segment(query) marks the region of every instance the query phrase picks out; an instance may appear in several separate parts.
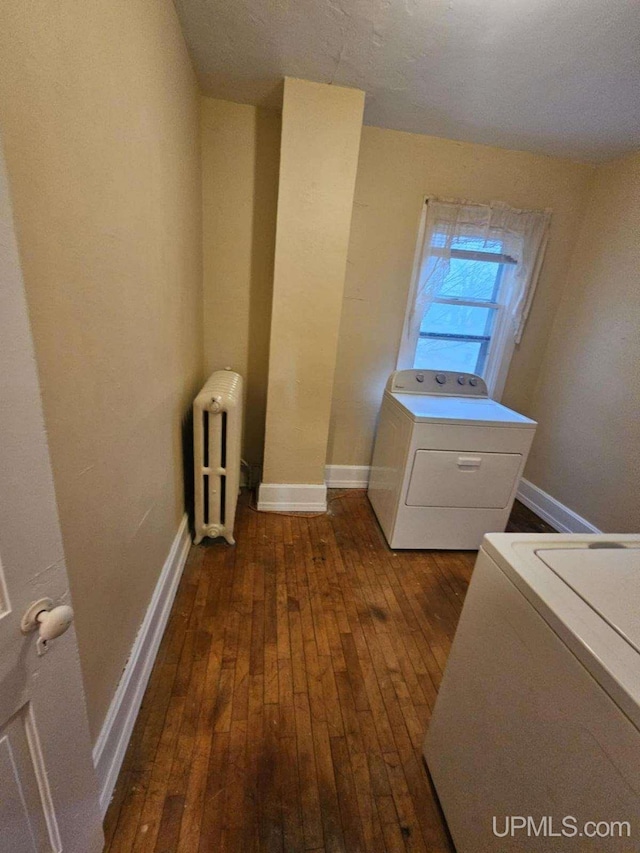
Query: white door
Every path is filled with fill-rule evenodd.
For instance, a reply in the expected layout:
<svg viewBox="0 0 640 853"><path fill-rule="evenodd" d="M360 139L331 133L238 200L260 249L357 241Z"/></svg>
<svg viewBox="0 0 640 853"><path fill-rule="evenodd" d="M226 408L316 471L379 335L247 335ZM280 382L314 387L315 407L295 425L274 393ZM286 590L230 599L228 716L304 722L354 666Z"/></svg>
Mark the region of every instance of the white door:
<svg viewBox="0 0 640 853"><path fill-rule="evenodd" d="M20 622L30 603L47 597L56 605L69 603L69 591L41 405L37 374L15 237L4 160L0 146L0 853L96 853L102 849L103 840L74 626L46 645L46 654L38 655L38 631L23 635Z"/></svg>

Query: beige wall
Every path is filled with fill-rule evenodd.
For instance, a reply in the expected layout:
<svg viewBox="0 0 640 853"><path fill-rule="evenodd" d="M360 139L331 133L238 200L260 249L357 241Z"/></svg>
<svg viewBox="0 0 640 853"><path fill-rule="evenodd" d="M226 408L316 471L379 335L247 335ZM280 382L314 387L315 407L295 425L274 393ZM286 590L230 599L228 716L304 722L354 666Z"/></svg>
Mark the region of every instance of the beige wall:
<svg viewBox="0 0 640 853"><path fill-rule="evenodd" d="M4 3L0 39L0 111L19 243L36 350L93 737L98 733L183 512L181 422L201 378L201 224L197 86L170 0L113 0L103 3L62 0L49 4ZM36 519L26 534L37 535Z"/></svg>
<svg viewBox="0 0 640 853"><path fill-rule="evenodd" d="M364 101L363 91L286 78L284 89L268 387L263 483L323 484L334 370Z"/></svg>
<svg viewBox="0 0 640 853"><path fill-rule="evenodd" d="M533 410L540 423L526 472L530 480L606 532L638 532L640 528L640 153L598 167L580 234L576 243L568 279L557 313L534 399Z"/></svg>
<svg viewBox="0 0 640 853"><path fill-rule="evenodd" d="M553 208L553 217L550 241L537 292L521 345L515 351L503 399L506 404L532 414L532 396L553 317L559 300L593 168L566 160L365 126L362 133L334 389L328 463L366 465L370 463L375 425L385 382L396 365L422 205L425 194L481 201L499 200L521 208Z"/></svg>
<svg viewBox="0 0 640 853"><path fill-rule="evenodd" d="M263 455L267 379L280 147L280 113L204 97L201 102L201 138L203 175L204 325L205 366L207 374L229 365L245 377L246 397L243 456L251 464L260 465Z"/></svg>

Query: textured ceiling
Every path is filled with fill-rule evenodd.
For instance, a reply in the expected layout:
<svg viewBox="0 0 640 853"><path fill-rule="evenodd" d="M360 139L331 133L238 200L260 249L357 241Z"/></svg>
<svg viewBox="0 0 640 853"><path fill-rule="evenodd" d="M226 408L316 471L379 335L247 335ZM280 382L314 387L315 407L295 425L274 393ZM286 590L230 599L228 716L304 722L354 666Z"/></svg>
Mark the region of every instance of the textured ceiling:
<svg viewBox="0 0 640 853"><path fill-rule="evenodd" d="M277 107L284 75L364 89L366 93L365 124L588 160L603 160L640 147L640 0L174 0L204 93L215 97Z"/></svg>

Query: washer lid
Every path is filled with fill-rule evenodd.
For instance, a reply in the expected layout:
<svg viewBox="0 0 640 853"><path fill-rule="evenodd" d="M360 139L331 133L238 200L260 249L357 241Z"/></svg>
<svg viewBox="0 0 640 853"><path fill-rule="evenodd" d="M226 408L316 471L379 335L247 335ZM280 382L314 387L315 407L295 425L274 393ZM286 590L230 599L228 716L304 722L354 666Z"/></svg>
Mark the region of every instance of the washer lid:
<svg viewBox="0 0 640 853"><path fill-rule="evenodd" d="M504 426L526 428L536 428L536 422L494 401L483 397L453 396L418 394L392 393L389 395L404 408L416 422L451 423L463 422L467 424L490 426Z"/></svg>
<svg viewBox="0 0 640 853"><path fill-rule="evenodd" d="M640 534L503 534L486 534L482 547L580 661L640 730L640 623L632 608L638 609L640 586Z"/></svg>
<svg viewBox="0 0 640 853"><path fill-rule="evenodd" d="M562 549L536 549L536 555L633 648L640 653L640 548L590 547Z"/></svg>

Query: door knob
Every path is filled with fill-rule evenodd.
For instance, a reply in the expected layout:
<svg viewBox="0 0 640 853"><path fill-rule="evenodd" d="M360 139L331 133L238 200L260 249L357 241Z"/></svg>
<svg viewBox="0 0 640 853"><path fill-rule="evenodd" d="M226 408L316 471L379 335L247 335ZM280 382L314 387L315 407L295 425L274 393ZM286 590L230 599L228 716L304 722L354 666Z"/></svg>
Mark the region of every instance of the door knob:
<svg viewBox="0 0 640 853"><path fill-rule="evenodd" d="M67 605L61 605L54 607L51 599L43 598L31 604L23 616L21 623L22 633L27 634L37 629L39 633L38 651L41 655L47 648L47 642L64 634L73 621L74 616L72 608Z"/></svg>

